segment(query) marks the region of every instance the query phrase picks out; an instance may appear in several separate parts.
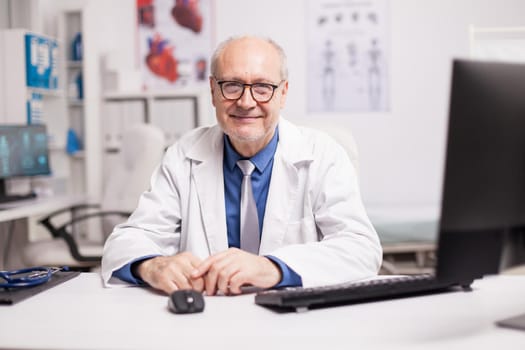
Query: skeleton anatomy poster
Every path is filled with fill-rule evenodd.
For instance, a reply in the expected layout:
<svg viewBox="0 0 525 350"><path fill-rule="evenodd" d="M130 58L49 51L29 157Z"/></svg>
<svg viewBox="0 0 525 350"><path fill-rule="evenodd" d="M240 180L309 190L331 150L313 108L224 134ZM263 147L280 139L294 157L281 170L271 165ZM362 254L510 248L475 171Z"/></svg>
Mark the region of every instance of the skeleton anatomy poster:
<svg viewBox="0 0 525 350"><path fill-rule="evenodd" d="M211 38L212 34L211 7L211 0L137 0L139 63L143 78L144 89L159 89L207 84L208 73L208 58L210 54L212 45Z"/></svg>
<svg viewBox="0 0 525 350"><path fill-rule="evenodd" d="M389 53L387 0L309 0L307 9L308 105L308 112L360 112L375 111L381 112L389 110Z"/></svg>

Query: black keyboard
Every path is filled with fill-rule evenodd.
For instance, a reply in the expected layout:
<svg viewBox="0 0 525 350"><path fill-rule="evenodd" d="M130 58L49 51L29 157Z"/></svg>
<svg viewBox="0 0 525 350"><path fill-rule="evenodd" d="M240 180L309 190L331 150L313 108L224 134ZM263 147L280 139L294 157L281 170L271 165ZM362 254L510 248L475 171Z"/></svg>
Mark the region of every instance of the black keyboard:
<svg viewBox="0 0 525 350"><path fill-rule="evenodd" d="M438 282L434 276L426 274L368 280L361 282L354 282L324 286L307 288L299 287L288 288L277 290L267 290L258 292L255 297L255 303L259 305L280 308L296 309L296 311L302 311L312 307L320 307L331 306L410 296L420 294L440 291L454 287L455 283Z"/></svg>

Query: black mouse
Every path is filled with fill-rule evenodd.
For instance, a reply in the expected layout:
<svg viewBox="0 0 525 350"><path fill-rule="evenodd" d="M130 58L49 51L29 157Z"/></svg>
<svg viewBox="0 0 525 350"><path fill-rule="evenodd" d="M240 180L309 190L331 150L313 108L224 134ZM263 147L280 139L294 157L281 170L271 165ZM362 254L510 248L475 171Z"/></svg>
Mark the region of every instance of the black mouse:
<svg viewBox="0 0 525 350"><path fill-rule="evenodd" d="M205 304L203 295L201 293L194 290L187 289L185 290L178 290L172 293L169 297L168 304L169 308L172 312L180 314L189 313L194 313L203 312Z"/></svg>

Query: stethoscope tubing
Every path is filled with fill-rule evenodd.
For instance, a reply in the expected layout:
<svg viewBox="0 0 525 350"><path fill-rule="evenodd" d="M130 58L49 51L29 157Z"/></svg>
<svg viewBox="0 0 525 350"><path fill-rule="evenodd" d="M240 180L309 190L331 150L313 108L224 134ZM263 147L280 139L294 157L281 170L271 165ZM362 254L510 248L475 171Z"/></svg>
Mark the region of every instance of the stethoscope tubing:
<svg viewBox="0 0 525 350"><path fill-rule="evenodd" d="M0 288L20 288L36 286L44 283L48 281L52 277L53 273L63 270L67 270L67 268L45 267L32 267L9 271L0 271L0 281L4 280L5 282L0 283Z"/></svg>

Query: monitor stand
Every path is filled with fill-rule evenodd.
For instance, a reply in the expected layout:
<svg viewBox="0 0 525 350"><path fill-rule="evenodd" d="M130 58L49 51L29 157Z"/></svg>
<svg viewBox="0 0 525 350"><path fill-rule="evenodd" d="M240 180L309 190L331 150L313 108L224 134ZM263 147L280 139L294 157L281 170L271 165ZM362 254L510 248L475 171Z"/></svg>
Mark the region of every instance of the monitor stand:
<svg viewBox="0 0 525 350"><path fill-rule="evenodd" d="M6 184L5 179L0 179L0 204L13 202L30 199L36 198L36 194L32 191L26 194L14 194L10 195L6 194Z"/></svg>
<svg viewBox="0 0 525 350"><path fill-rule="evenodd" d="M520 330L525 331L525 314L520 315L516 316L513 317L498 321L496 323L498 326L503 327L511 328Z"/></svg>

